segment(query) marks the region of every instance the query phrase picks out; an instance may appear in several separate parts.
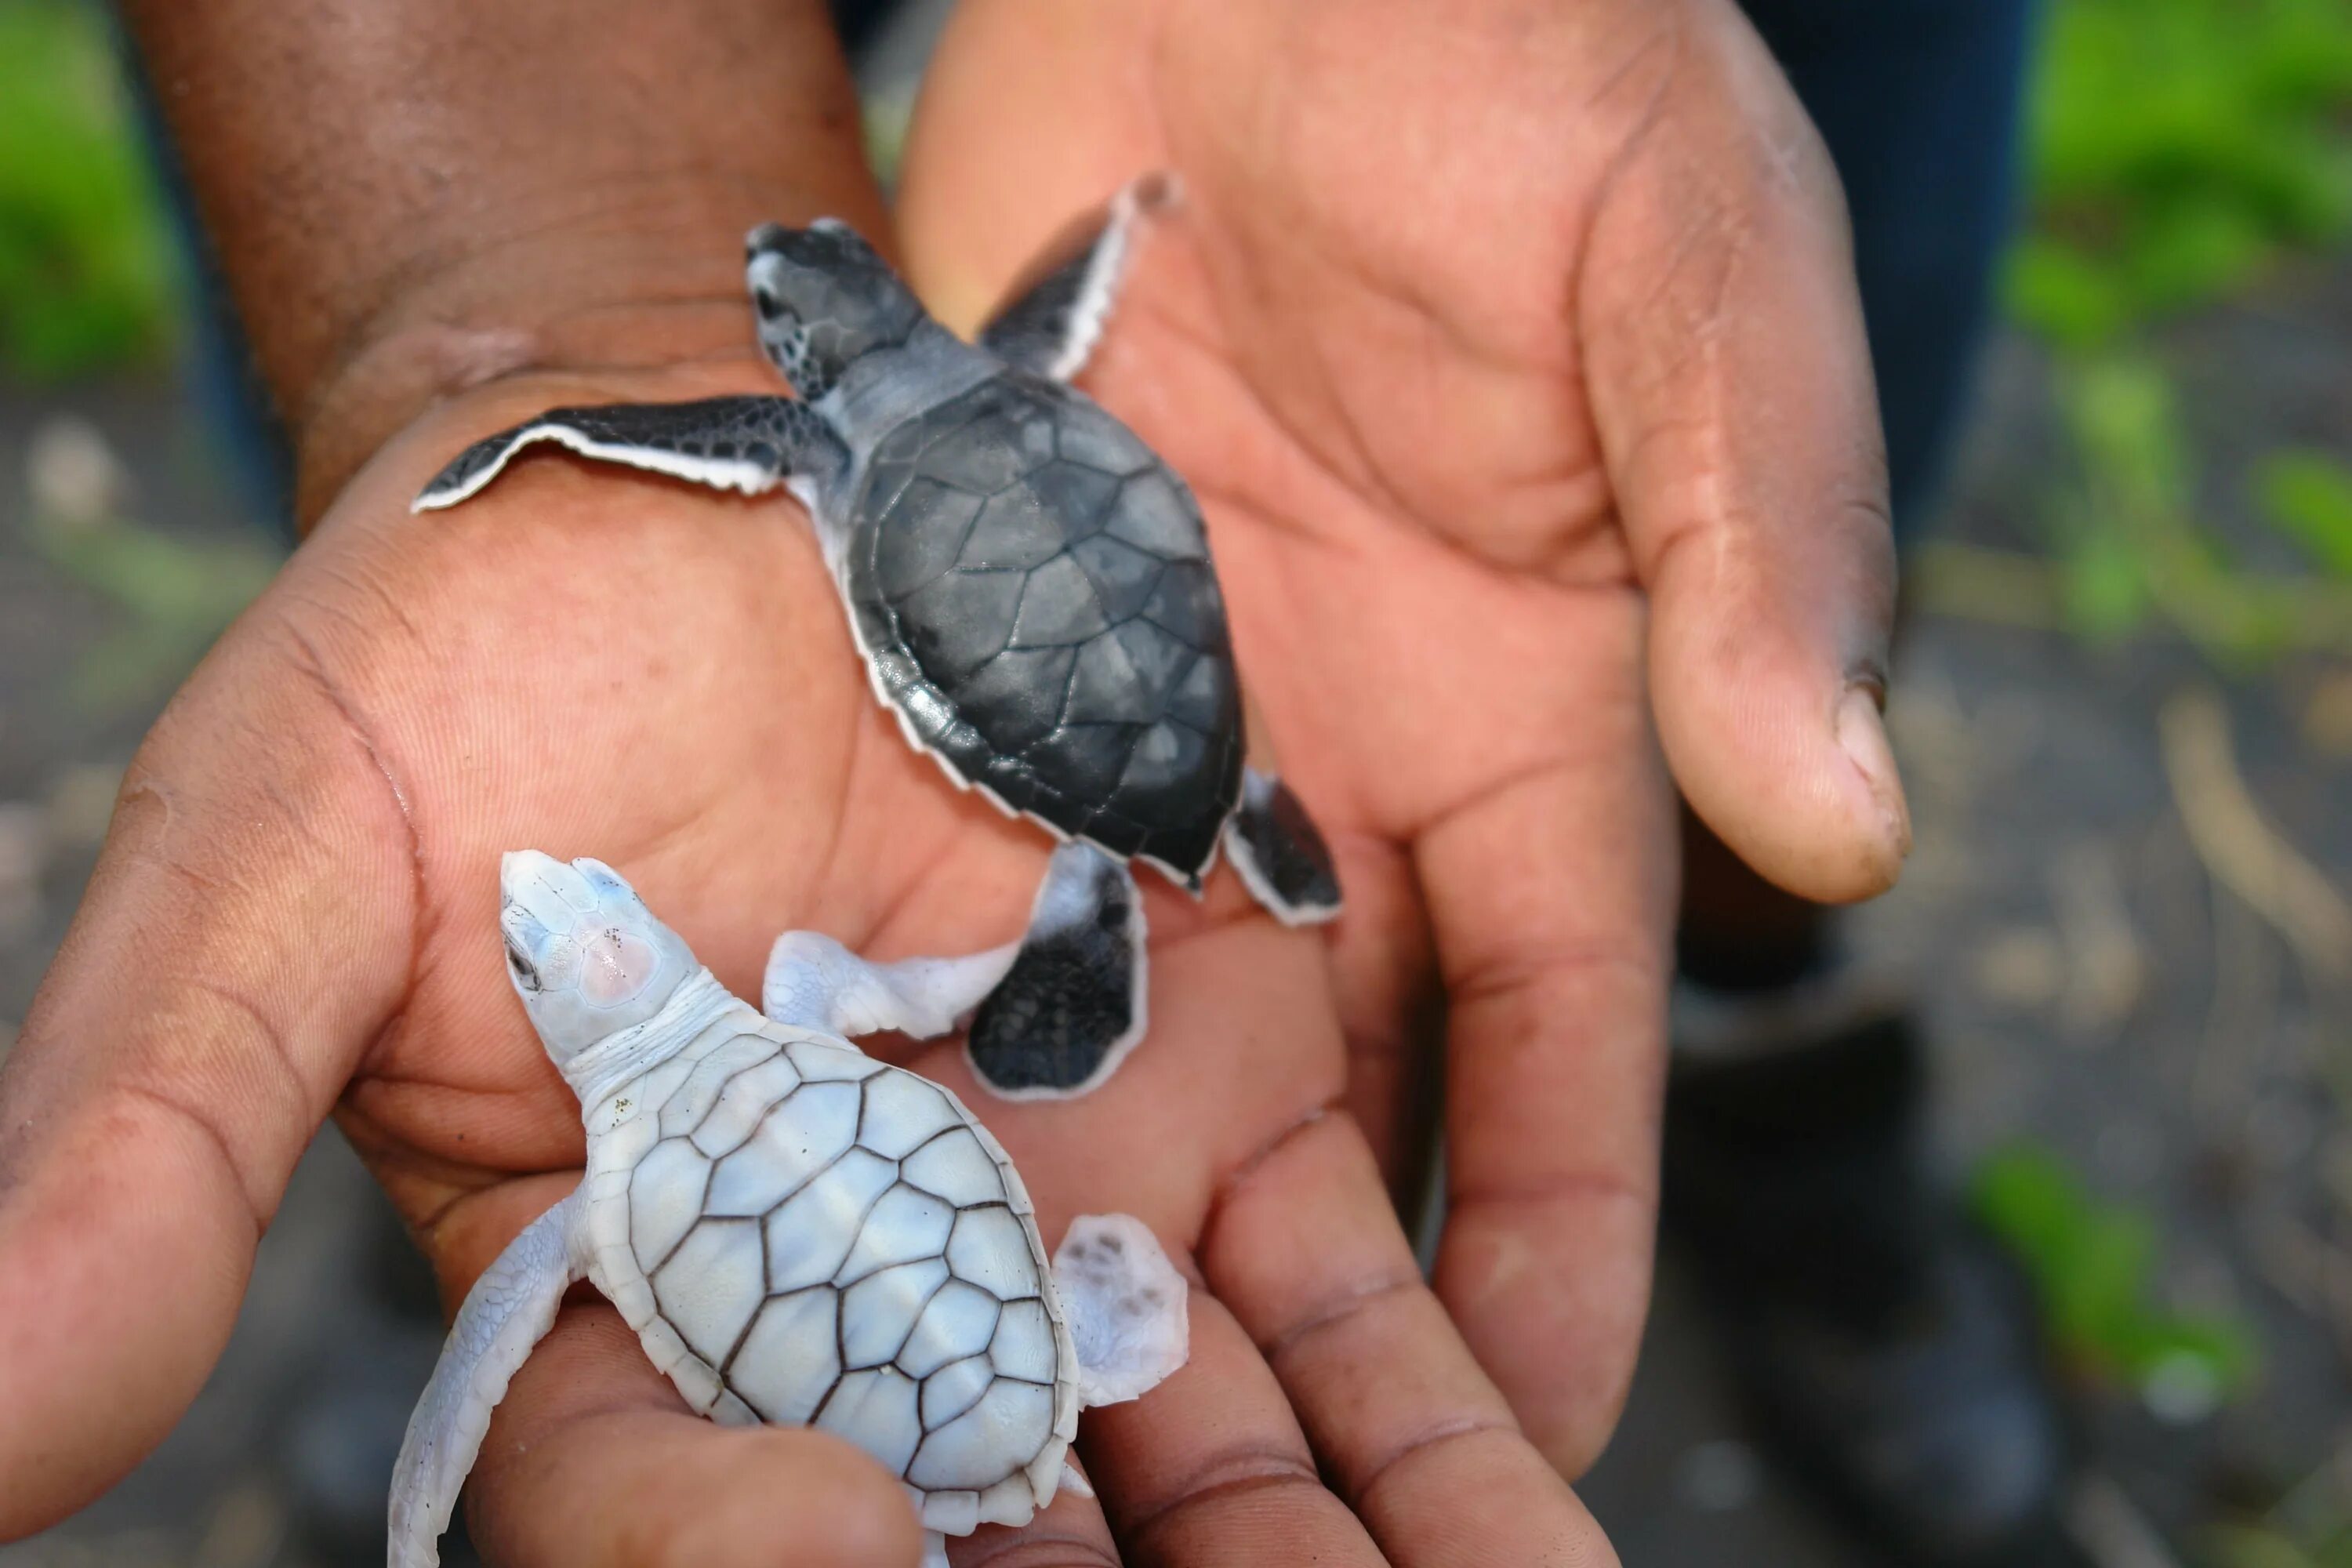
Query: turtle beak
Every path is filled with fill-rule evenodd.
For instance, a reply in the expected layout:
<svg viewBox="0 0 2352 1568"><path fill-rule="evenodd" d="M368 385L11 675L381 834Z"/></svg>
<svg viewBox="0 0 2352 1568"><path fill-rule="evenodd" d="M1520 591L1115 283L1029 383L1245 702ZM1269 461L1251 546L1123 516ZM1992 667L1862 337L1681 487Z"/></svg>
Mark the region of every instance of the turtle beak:
<svg viewBox="0 0 2352 1568"><path fill-rule="evenodd" d="M519 896L521 889L534 880L543 879L549 871L559 865L551 857L537 850L524 849L503 853L500 862L500 882L502 903L510 904L522 901Z"/></svg>
<svg viewBox="0 0 2352 1568"><path fill-rule="evenodd" d="M524 910L546 930L566 931L579 915L596 909L597 898L584 878L571 866L542 852L529 849L508 852L501 858L502 906Z"/></svg>

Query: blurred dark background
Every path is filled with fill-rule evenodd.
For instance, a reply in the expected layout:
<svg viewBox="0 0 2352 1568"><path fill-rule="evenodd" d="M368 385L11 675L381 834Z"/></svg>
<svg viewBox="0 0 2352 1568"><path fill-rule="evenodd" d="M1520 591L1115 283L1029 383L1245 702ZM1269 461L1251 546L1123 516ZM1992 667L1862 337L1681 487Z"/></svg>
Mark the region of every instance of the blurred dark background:
<svg viewBox="0 0 2352 1568"><path fill-rule="evenodd" d="M2101 1568L2352 1568L2352 0L2049 0L2031 89L2024 213L1945 515L1906 583L1915 613L1891 703L1919 837L1903 888L1855 930L1868 957L1931 998L1940 1163L2034 1284L2088 1469L2070 1510L2077 1543ZM183 263L100 11L72 0L0 0L0 1054L4 1054L88 876L122 764L173 686L273 568L279 545L247 469L219 442ZM399 1426L436 1349L431 1333L377 1326L415 1277L384 1262L389 1215L331 1131L310 1153L268 1237L239 1333L203 1398L163 1449L111 1496L53 1533L0 1550L0 1568L238 1568L380 1560L380 1538L320 1523L375 1518ZM1878 1568L1795 1490L1741 1415L1671 1250L1633 1397L1619 1437L1583 1489L1631 1568ZM877 158L891 159L923 54L920 14L881 39L865 63Z"/></svg>

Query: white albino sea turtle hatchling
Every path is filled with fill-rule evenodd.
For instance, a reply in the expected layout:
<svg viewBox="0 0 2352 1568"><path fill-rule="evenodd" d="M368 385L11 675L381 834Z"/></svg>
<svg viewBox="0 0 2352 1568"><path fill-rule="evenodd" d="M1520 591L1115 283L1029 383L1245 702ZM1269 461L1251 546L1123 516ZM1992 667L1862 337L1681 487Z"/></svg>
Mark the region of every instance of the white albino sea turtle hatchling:
<svg viewBox="0 0 2352 1568"><path fill-rule="evenodd" d="M554 1317L569 1285L583 1276L611 1300L692 1407L721 1423L810 1425L854 1442L903 1479L943 1568L943 1535L1028 1521L1064 1485L1085 1486L1066 1460L1080 1407L1134 1399L1184 1363L1187 1287L1141 1222L1121 1215L1075 1219L1050 1268L1024 1185L1001 1146L946 1089L865 1056L845 1036L893 1028L919 1037L942 1032L1004 973L1003 952L870 965L820 934L789 931L775 943L765 981L765 1016L730 994L609 867L523 850L503 859L501 924L511 978L544 1045L583 1105L588 1155L581 1186L522 1231L470 1289L409 1426L395 1468L389 1507L389 1568L428 1568L498 1401ZM1047 880L1087 874L1084 863L1058 855Z"/></svg>
<svg viewBox="0 0 2352 1568"><path fill-rule="evenodd" d="M971 345L938 324L868 245L835 219L800 231L765 225L749 237L748 279L761 344L799 396L740 395L686 403L555 409L467 448L416 499L417 510L457 505L490 482L520 447L539 442L748 495L785 486L807 506L875 686L913 744L939 761L954 781L1108 858L1092 918L1033 929L1003 984L973 1018L968 1048L976 1076L999 1093L1081 1093L1104 1079L1145 1028L1143 923L1126 861L1139 857L1197 893L1223 843L1254 895L1288 924L1336 915L1340 895L1329 855L1302 805L1272 775L1245 769L1241 687L1200 511L1185 484L1122 424L1070 384L1101 333L1138 217L1166 187L1150 178L1124 190L1092 243L1007 306Z"/></svg>

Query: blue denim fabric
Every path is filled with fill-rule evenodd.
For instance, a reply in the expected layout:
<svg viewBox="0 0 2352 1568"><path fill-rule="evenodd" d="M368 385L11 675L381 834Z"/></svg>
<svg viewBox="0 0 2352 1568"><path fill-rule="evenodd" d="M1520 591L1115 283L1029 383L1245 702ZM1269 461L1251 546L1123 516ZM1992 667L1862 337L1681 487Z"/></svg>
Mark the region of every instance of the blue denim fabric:
<svg viewBox="0 0 2352 1568"><path fill-rule="evenodd" d="M1830 148L1846 191L1853 228L1856 262L1888 446L1895 525L1899 543L1914 536L1932 507L1986 325L1990 277L2012 220L2020 90L2034 5L2032 0L1744 0L1747 11L1779 58Z"/></svg>
<svg viewBox="0 0 2352 1568"><path fill-rule="evenodd" d="M1897 538L1911 534L1930 507L1985 325L1990 278L2011 218L2018 101L2033 0L1745 0L1748 12L1784 67L1831 149L1845 187L1888 447ZM228 302L213 270L149 93L141 101L199 283L195 382L259 507L291 528L286 442L254 378ZM889 0L835 0L835 12L854 47L890 9Z"/></svg>
<svg viewBox="0 0 2352 1568"><path fill-rule="evenodd" d="M140 58L111 5L107 9L116 49L180 253L181 272L190 309L188 350L180 373L191 402L201 411L228 462L245 502L290 545L296 537L292 506L292 464L289 444L257 369L186 182L183 166Z"/></svg>

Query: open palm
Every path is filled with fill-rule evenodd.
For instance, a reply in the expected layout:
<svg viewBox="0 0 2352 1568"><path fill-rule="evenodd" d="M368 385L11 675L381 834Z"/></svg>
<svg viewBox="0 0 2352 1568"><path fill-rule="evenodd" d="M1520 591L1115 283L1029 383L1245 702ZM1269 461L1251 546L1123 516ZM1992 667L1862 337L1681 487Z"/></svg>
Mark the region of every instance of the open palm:
<svg viewBox="0 0 2352 1568"><path fill-rule="evenodd" d="M1699 814L1757 868L1801 895L1842 900L1883 889L1907 845L1902 795L1875 713L1892 579L1870 378L1833 174L1784 81L1728 3L1467 1L1435 13L1409 0L1053 4L969 0L942 40L911 135L899 217L917 284L958 325L982 313L1041 241L1139 169L1172 169L1184 209L1152 236L1086 384L1190 479L1206 509L1247 686L1284 770L1331 836L1350 903L1330 948L1353 1069L1347 1103L1393 1163L1409 1152L1412 1024L1433 973L1446 994L1450 1209L1436 1289L1532 1439L1570 1475L1598 1452L1623 1394L1646 1296L1674 860L1668 771ZM1419 1310L1374 1272L1339 1282L1317 1311L1381 1321ZM1244 1320L1286 1383L1318 1370L1290 1321ZM1327 1471L1349 1492L1360 1412L1307 1421Z"/></svg>
<svg viewBox="0 0 2352 1568"><path fill-rule="evenodd" d="M1202 906L1151 886L1153 1033L1104 1090L1070 1105L971 1100L1020 1161L1050 1237L1081 1208L1134 1211L1197 1264L1193 1363L1145 1403L1092 1415L1080 1449L1103 1497L958 1548L964 1562L1605 1563L1609 1551L1559 1481L1598 1447L1622 1391L1645 1288L1671 853L1665 769L1733 847L1796 891L1850 898L1883 886L1902 852L1901 799L1871 705L1886 609L1886 547L1867 375L1827 168L1768 61L1726 3L1369 5L1360 0L967 0L934 74L909 163L903 222L916 280L958 325L980 315L1043 239L1143 168L1177 170L1187 205L1156 235L1087 384L1192 479L1204 500L1262 742L1330 831L1350 905L1332 936L1282 931L1221 877ZM259 1230L319 1121L337 1114L411 1220L453 1294L575 1179L579 1115L507 991L494 933L496 856L520 846L609 859L743 993L776 930L809 925L884 957L1002 942L1020 927L1045 841L947 787L874 704L807 528L790 501L720 500L653 479L536 458L458 513L411 519L405 500L451 451L543 406L774 389L744 356L663 373L508 379L446 405L387 447L173 706L135 763L93 889L0 1083L0 1536L37 1526L110 1482L184 1409L226 1336ZM809 1562L912 1562L915 1525L878 1468L814 1434L723 1432L690 1418L608 1309L578 1302L518 1378L476 1471L477 1527L501 1563L767 1562L784 1538ZM1441 983L1449 1005L1452 1214L1435 1298L1423 1288L1387 1203L1374 1151L1402 1166L1415 1034ZM971 1091L951 1048L930 1047L914 1065Z"/></svg>
<svg viewBox="0 0 2352 1568"><path fill-rule="evenodd" d="M950 788L876 705L807 524L793 502L713 498L662 479L537 458L460 511L411 518L405 500L448 451L550 404L680 399L773 386L748 353L740 365L499 383L438 411L364 469L276 584L217 647L140 753L93 889L1 1085L12 1132L0 1212L0 1321L9 1335L0 1442L22 1509L56 1511L98 1490L177 1417L225 1340L260 1229L318 1121L331 1112L377 1172L456 1297L516 1231L574 1184L583 1143L577 1108L514 1005L496 942L497 857L517 846L602 857L623 869L733 989L750 995L774 932L812 926L881 956L964 951L1016 935L1048 846L1042 835ZM1354 1464L1368 1477L1419 1442L1433 1410L1487 1435L1357 1500L1378 1534L1383 1508L1444 1523L1448 1542L1482 1539L1444 1474L1478 1462L1526 1495L1489 1560L1597 1561L1599 1535L1524 1442L1435 1308L1402 1305L1358 1328L1318 1330L1337 1292L1377 1279L1407 1295L1414 1275L1368 1151L1343 1118L1320 1117L1345 1080L1319 944L1264 917L1227 881L1204 907L1157 889L1154 1032L1108 1088L1076 1105L1008 1105L979 1091L950 1046L910 1058L963 1092L1021 1161L1050 1237L1082 1209L1136 1211L1210 1271L1213 1293L1195 1294L1193 1363L1147 1404L1095 1416L1083 1451L1130 1554L1186 1564L1290 1560L1299 1539L1322 1540L1339 1561L1375 1559L1364 1526L1318 1481L1292 1411L1354 1435ZM475 1479L477 1531L499 1562L760 1561L782 1531L814 1562L912 1562L913 1521L879 1469L812 1433L723 1434L690 1416L607 1307L570 1309L502 1405ZM1117 1550L1101 1510L1072 1497L1003 1548L1101 1562ZM1390 1411L1365 1412L1347 1363L1378 1354L1407 1379ZM1298 1338L1278 1386L1236 1321L1291 1323ZM151 1281L181 1282L159 1310Z"/></svg>

